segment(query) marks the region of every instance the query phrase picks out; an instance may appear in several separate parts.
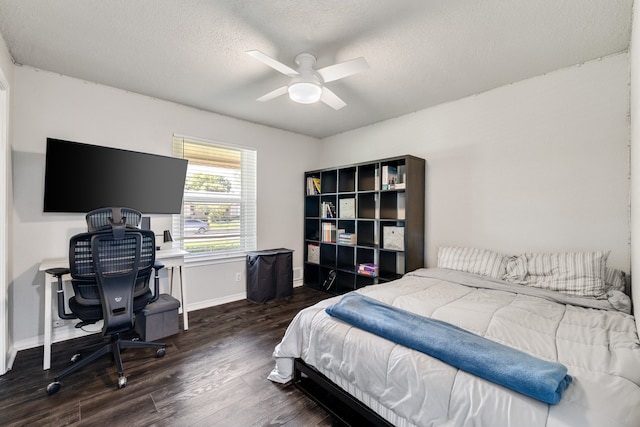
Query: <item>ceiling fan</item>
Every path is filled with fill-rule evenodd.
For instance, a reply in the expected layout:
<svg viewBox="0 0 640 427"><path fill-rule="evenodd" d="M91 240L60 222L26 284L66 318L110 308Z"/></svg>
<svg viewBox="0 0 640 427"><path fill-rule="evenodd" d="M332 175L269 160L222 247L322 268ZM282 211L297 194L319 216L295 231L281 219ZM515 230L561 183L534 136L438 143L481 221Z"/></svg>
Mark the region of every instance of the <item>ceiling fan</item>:
<svg viewBox="0 0 640 427"><path fill-rule="evenodd" d="M267 101L288 93L291 100L304 104L309 104L321 101L336 110L343 108L347 104L333 92L324 85L327 83L341 79L369 69L367 61L362 57L329 66L316 70L313 67L316 61L316 57L309 53L302 53L296 56L295 61L298 66L297 71L257 50L249 50L247 54L291 78L290 83L272 91L258 98L257 101Z"/></svg>

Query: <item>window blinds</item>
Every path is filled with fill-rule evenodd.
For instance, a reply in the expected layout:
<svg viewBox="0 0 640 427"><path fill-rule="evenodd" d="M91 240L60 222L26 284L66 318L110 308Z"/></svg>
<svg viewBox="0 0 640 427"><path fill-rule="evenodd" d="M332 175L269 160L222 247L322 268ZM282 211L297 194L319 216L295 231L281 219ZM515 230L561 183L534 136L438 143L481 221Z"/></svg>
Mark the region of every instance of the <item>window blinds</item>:
<svg viewBox="0 0 640 427"><path fill-rule="evenodd" d="M189 160L185 185L182 215L174 217L173 231L180 241L182 248L195 255L218 257L226 254L256 250L256 151L211 141L196 140L192 138L173 136L173 155Z"/></svg>

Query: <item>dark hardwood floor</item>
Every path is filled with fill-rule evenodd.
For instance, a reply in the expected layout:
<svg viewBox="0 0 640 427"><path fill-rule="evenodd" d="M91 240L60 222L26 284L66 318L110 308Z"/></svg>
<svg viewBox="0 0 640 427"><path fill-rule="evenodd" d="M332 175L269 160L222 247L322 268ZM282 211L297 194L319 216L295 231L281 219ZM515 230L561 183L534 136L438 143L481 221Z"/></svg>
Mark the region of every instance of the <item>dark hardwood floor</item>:
<svg viewBox="0 0 640 427"><path fill-rule="evenodd" d="M63 380L61 391L49 397L44 389L55 376L69 364L69 359L77 349L99 341L99 334L54 344L52 352L52 368L48 371L42 371L42 347L19 352L12 370L0 378L0 426L24 425L141 426L328 426L332 424L328 414L292 385L278 385L266 379L274 364L272 353L294 315L301 309L327 297L326 294L305 287L295 288L293 298L262 304L239 301L189 313L190 329L162 340L168 345L165 357L157 359L153 349L128 349L123 354L125 374L128 380L126 388L117 390L117 371L110 358L106 356Z"/></svg>

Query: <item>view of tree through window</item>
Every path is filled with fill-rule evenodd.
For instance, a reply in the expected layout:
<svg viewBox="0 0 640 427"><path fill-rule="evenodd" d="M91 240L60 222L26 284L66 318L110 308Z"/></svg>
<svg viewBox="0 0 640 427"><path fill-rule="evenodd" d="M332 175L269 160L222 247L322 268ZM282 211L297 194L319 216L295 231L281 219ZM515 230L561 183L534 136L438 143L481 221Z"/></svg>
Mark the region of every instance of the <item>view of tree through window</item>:
<svg viewBox="0 0 640 427"><path fill-rule="evenodd" d="M174 223L174 233L180 236L183 248L192 254L205 255L217 255L228 252L255 250L255 151L231 147L211 142L174 137L174 155L189 160L185 185L183 214Z"/></svg>

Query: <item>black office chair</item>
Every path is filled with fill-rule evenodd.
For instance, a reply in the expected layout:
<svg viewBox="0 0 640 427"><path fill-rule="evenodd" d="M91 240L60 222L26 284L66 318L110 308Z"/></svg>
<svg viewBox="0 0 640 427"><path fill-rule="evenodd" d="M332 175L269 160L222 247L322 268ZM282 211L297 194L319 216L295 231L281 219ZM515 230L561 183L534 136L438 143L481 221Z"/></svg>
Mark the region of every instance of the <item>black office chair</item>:
<svg viewBox="0 0 640 427"><path fill-rule="evenodd" d="M47 394L55 394L60 388L60 380L106 354L111 353L118 369L118 389L126 386L127 379L124 374L120 350L126 348L156 348L156 357L162 357L165 353L166 344L121 339L121 334L133 330L135 315L149 303L155 301L159 295L159 281L158 272L163 266L155 261L155 234L149 230L141 230L129 223L130 219L121 215L121 209L112 209L108 221L110 225L96 223L90 224L90 217L93 213L87 214L87 222L91 231L73 236L70 241L69 254L69 270L58 269L49 272L58 277L58 304L59 316L64 319L77 318L86 324L104 319L102 332L110 340L84 359L77 352L70 361L74 364L55 377L54 381L47 386ZM71 273L74 296L68 300L71 313L66 313L62 276L67 273ZM155 269L154 292L149 289L151 271Z"/></svg>

